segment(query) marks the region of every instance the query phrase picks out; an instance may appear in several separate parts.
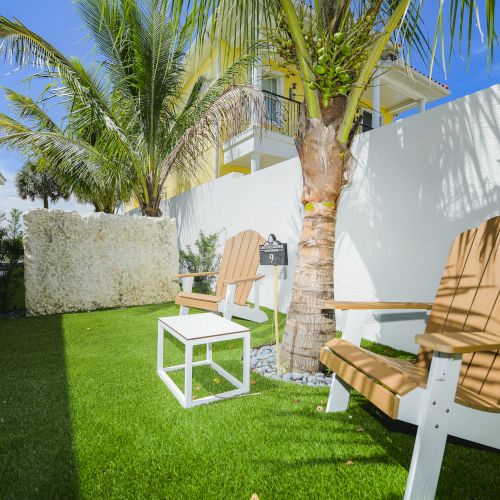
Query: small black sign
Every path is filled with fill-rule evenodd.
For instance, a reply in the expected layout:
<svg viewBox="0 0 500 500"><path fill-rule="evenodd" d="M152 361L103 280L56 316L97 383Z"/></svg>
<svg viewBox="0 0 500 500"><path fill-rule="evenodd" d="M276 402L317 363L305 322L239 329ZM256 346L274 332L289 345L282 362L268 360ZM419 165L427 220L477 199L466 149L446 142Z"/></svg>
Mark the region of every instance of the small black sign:
<svg viewBox="0 0 500 500"><path fill-rule="evenodd" d="M260 265L288 265L287 244L281 242L277 240L275 234L270 234L267 240L264 244L259 246L260 254Z"/></svg>

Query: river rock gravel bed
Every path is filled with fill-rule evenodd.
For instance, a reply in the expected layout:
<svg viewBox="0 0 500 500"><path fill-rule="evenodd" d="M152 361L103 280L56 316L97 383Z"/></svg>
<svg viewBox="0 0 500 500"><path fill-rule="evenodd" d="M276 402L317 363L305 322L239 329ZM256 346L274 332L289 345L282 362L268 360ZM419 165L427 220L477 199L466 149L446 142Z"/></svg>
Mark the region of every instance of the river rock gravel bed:
<svg viewBox="0 0 500 500"><path fill-rule="evenodd" d="M291 372L281 370L278 374L276 364L276 353L274 345L267 345L259 348L251 349L251 355L250 366L253 371L266 377L277 380L281 380L286 382L304 385L311 387L320 387L329 386L332 381L332 377L319 372L314 374L305 372Z"/></svg>

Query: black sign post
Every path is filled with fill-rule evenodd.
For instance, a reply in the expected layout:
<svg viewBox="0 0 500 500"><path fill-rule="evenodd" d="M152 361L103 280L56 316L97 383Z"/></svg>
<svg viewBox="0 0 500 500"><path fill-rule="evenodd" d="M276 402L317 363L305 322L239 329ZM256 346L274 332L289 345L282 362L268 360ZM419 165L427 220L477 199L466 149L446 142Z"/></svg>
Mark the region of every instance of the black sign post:
<svg viewBox="0 0 500 500"><path fill-rule="evenodd" d="M280 368L279 337L278 316L278 266L281 265L286 266L288 263L287 244L278 241L274 234L270 234L268 238L264 244L259 246L260 260L260 265L270 265L274 266L274 326L276 346L276 358L277 372Z"/></svg>

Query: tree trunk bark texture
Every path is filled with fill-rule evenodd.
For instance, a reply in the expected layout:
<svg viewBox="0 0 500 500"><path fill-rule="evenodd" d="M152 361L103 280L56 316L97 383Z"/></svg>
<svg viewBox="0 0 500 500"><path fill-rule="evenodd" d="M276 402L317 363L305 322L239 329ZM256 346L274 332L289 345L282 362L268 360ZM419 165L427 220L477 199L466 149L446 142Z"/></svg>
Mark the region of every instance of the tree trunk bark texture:
<svg viewBox="0 0 500 500"><path fill-rule="evenodd" d="M148 179L146 183L148 193L149 203L141 202L141 211L143 215L150 217L162 217L162 212L159 205L161 201L161 195L154 196L153 182Z"/></svg>
<svg viewBox="0 0 500 500"><path fill-rule="evenodd" d="M309 119L304 123L296 137L296 142L303 173L303 191L301 199L304 206L304 222L298 248L298 255L293 284L291 303L289 308L281 350L284 367L290 371L306 371L314 373L320 371L319 353L322 346L335 335L335 319L333 314L324 312L322 306L323 300L333 298L333 276L336 214L339 195L345 182L344 177L345 165L348 158L348 150L336 140L336 133L345 108L345 99L332 103L323 113L322 119Z"/></svg>

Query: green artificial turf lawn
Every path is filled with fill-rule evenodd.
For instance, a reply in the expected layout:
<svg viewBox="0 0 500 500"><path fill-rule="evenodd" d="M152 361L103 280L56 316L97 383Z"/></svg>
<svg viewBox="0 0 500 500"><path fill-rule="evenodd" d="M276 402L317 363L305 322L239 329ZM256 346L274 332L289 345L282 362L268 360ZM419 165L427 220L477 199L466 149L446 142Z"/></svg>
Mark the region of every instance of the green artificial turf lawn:
<svg viewBox="0 0 500 500"><path fill-rule="evenodd" d="M417 428L390 420L355 393L348 412L336 414L318 413L317 405L325 405L329 390L286 384L252 374L251 395L184 410L155 373L158 316L177 314L175 305L162 305L45 317L0 320L0 498L160 498L186 498L249 499L254 492L263 500L273 498L402 498ZM454 439L449 439L438 490L438 498L493 498L499 495L500 453ZM216 347L213 358L238 375L241 343L235 342ZM224 388L212 373L196 370L194 385L199 395ZM251 324L253 346L272 340L270 322L262 325ZM166 351L174 362L182 357L175 344L167 343ZM394 355L394 351L377 345L377 350Z"/></svg>

